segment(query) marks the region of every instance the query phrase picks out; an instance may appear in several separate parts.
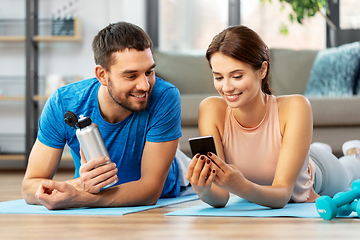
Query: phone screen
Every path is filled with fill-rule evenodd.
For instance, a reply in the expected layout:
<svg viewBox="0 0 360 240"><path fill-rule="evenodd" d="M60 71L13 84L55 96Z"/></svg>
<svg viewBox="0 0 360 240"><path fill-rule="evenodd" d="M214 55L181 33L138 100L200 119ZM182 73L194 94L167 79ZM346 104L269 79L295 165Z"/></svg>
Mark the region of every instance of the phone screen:
<svg viewBox="0 0 360 240"><path fill-rule="evenodd" d="M205 155L207 155L208 152L213 152L211 153L217 154L214 140L213 136L202 136L204 137L199 137L191 138L189 139L190 149L191 147L192 156L196 155L198 153Z"/></svg>

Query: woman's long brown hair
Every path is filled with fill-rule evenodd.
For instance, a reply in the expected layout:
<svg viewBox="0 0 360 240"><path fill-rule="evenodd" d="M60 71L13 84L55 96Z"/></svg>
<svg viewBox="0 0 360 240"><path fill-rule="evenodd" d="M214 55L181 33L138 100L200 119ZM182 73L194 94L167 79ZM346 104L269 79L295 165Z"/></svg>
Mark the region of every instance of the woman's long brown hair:
<svg viewBox="0 0 360 240"><path fill-rule="evenodd" d="M256 70L260 69L264 61L268 62L267 69L267 73L264 79L262 79L262 84L261 88L262 92L267 94L271 94L271 91L269 83L270 63L269 50L266 44L262 40L258 34L249 28L242 25L230 27L224 30L214 37L208 48L206 52L206 57L211 67L212 67L210 61L212 55L217 52L220 52L225 55L246 63L252 66Z"/></svg>

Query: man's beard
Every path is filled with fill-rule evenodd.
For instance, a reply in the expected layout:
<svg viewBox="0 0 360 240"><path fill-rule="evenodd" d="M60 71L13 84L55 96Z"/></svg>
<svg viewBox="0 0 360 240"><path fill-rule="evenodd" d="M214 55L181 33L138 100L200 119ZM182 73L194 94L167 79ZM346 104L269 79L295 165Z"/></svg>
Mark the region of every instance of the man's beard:
<svg viewBox="0 0 360 240"><path fill-rule="evenodd" d="M127 92L124 99L116 99L112 93L112 88L111 79L109 79L108 84L108 92L110 96L118 105L127 110L133 112L139 112L144 111L147 107L149 100L151 94L152 86L150 86L149 91L145 92L144 91L138 92L135 93L137 94L141 94L148 93L147 100L143 102L138 102L139 106L138 107L134 106L128 98L129 98L130 94L128 93Z"/></svg>

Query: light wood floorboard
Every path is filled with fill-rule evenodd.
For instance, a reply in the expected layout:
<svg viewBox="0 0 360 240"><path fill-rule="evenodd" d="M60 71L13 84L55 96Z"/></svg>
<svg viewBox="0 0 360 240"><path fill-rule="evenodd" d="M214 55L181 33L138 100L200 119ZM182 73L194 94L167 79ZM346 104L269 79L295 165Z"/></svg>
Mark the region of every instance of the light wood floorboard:
<svg viewBox="0 0 360 240"><path fill-rule="evenodd" d="M332 221L327 221L320 219L290 218L262 218L240 217L188 217L164 216L165 213L201 204L199 200L122 216L75 216L39 215L0 214L0 239L182 239L189 240L194 239L198 240L225 239L360 239L360 219L356 218L348 219L336 219ZM21 195L20 188L23 175L23 171L0 171L0 201L20 199ZM73 172L60 172L54 177L59 180L69 179L73 176Z"/></svg>

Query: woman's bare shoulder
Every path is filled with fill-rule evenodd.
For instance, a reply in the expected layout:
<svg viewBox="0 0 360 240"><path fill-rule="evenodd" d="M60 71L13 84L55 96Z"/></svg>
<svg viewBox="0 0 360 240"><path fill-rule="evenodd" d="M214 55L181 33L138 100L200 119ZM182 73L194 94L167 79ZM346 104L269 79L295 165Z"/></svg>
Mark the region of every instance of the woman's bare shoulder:
<svg viewBox="0 0 360 240"><path fill-rule="evenodd" d="M309 100L305 96L299 95L286 95L277 98L278 102L279 119L282 133L284 132L285 126L289 126L289 124L308 126L312 126L312 111L311 106Z"/></svg>
<svg viewBox="0 0 360 240"><path fill-rule="evenodd" d="M199 106L199 124L206 124L206 125L211 123L215 124L218 128L222 128L224 122L227 105L224 99L223 98L214 96L215 97L209 97L202 100Z"/></svg>
<svg viewBox="0 0 360 240"><path fill-rule="evenodd" d="M292 94L294 95L285 95L277 97L278 104L279 108L279 112L281 111L298 110L302 109L306 110L311 110L311 106L309 101L305 96L297 94Z"/></svg>
<svg viewBox="0 0 360 240"><path fill-rule="evenodd" d="M208 97L202 100L199 106L199 110L210 110L212 111L217 110L221 110L226 109L227 105L224 99L218 96L210 96L212 97Z"/></svg>

